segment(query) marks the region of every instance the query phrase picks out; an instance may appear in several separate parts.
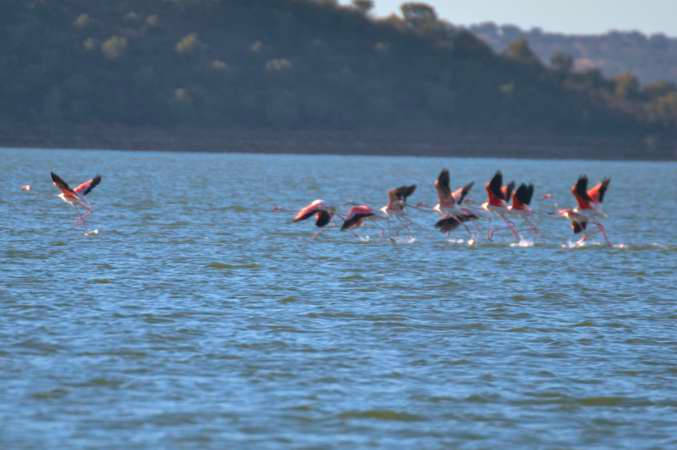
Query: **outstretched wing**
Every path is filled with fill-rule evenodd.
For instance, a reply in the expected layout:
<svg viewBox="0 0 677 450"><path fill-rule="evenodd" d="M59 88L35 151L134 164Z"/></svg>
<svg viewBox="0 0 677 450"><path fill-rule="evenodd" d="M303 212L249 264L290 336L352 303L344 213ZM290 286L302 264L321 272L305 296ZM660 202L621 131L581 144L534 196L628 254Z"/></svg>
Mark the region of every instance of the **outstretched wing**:
<svg viewBox="0 0 677 450"><path fill-rule="evenodd" d="M435 227L439 229L441 233L446 233L451 231L457 228L462 222L454 216L448 216L439 220L435 223Z"/></svg>
<svg viewBox="0 0 677 450"><path fill-rule="evenodd" d="M515 186L515 182L511 181L508 185L504 186L501 187L501 192L503 196L503 199L507 202L509 202L512 196L512 192L513 192Z"/></svg>
<svg viewBox="0 0 677 450"><path fill-rule="evenodd" d="M370 207L363 205L356 205L351 208L343 223L341 227L341 231L347 230L352 227L358 223L363 219L367 217L374 216L374 214Z"/></svg>
<svg viewBox="0 0 677 450"><path fill-rule="evenodd" d="M394 194L399 200L406 201L407 197L411 196L414 192L416 189L416 185L411 185L409 186L403 186L396 188Z"/></svg>
<svg viewBox="0 0 677 450"><path fill-rule="evenodd" d="M60 190L65 193L73 193L73 191L66 182L53 172L49 172L51 173L51 177L55 186Z"/></svg>
<svg viewBox="0 0 677 450"><path fill-rule="evenodd" d="M297 212L293 219L293 222L297 222L302 221L307 219L316 213L324 207L324 201L318 199L310 203Z"/></svg>
<svg viewBox="0 0 677 450"><path fill-rule="evenodd" d="M605 178L599 183L587 191L587 195L595 202L602 203L609 184L610 182L610 178Z"/></svg>
<svg viewBox="0 0 677 450"><path fill-rule="evenodd" d="M592 199L590 197L587 190L588 182L588 177L584 175L579 177L575 185L573 186L572 191L576 197L588 202Z"/></svg>
<svg viewBox="0 0 677 450"><path fill-rule="evenodd" d="M524 205L529 205L533 195L533 185L527 185L522 183L515 192L513 199L513 205L518 208Z"/></svg>
<svg viewBox="0 0 677 450"><path fill-rule="evenodd" d="M501 191L502 184L502 180L503 180L501 171L497 171L496 173L490 181L487 188L494 196L500 199L504 199L505 200Z"/></svg>
<svg viewBox="0 0 677 450"><path fill-rule="evenodd" d="M466 213L468 214L453 215L449 215L439 220L435 223L435 227L439 229L442 233L445 233L453 230L463 223L472 220L476 220L480 217L472 213Z"/></svg>
<svg viewBox="0 0 677 450"><path fill-rule="evenodd" d="M102 178L100 175L96 175L95 177L82 183L72 190L83 195L87 195L93 189L101 182Z"/></svg>
<svg viewBox="0 0 677 450"><path fill-rule="evenodd" d="M323 227L327 225L331 220L332 216L332 214L326 210L322 209L323 210L319 210L317 214L317 218L315 224L318 227Z"/></svg>
<svg viewBox="0 0 677 450"><path fill-rule="evenodd" d="M434 184L436 190L440 199L444 198L444 199L448 198L451 194L450 183L450 177L448 169L443 169L438 176Z"/></svg>
<svg viewBox="0 0 677 450"><path fill-rule="evenodd" d="M474 182L470 182L464 186L454 191L452 195L457 204L461 205L463 201L467 195L474 185Z"/></svg>
<svg viewBox="0 0 677 450"><path fill-rule="evenodd" d="M529 184L527 187L528 190L526 200L527 198L526 204L529 205L533 197L534 190L534 186L533 184Z"/></svg>
<svg viewBox="0 0 677 450"><path fill-rule="evenodd" d="M578 234L584 231L587 227L587 220L572 220L571 223L571 227L574 234Z"/></svg>

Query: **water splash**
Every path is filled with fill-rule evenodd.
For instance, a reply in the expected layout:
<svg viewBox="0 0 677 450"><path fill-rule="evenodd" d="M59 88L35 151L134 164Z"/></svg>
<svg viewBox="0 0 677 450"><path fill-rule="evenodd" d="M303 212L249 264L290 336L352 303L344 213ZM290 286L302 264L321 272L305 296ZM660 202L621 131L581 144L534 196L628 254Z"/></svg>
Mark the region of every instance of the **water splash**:
<svg viewBox="0 0 677 450"><path fill-rule="evenodd" d="M515 248L529 248L534 246L534 241L522 238L519 242L512 243L511 242L510 247Z"/></svg>
<svg viewBox="0 0 677 450"><path fill-rule="evenodd" d="M396 237L392 237L391 236L390 241L395 244L404 244L406 245L415 243L417 239L413 236L404 236L398 237L400 236Z"/></svg>

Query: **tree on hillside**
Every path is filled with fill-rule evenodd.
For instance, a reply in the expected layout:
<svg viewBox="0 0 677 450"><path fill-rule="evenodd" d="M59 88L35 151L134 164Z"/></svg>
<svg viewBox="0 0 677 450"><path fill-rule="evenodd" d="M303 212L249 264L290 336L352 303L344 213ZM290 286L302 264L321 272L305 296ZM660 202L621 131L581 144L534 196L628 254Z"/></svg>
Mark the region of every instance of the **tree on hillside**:
<svg viewBox="0 0 677 450"><path fill-rule="evenodd" d="M425 23L437 21L437 15L434 8L428 4L417 2L409 2L402 4L400 8L405 20L412 23Z"/></svg>
<svg viewBox="0 0 677 450"><path fill-rule="evenodd" d="M574 60L572 56L563 52L557 52L552 55L551 62L551 67L555 70L562 73L569 73L573 70L574 66Z"/></svg>
<svg viewBox="0 0 677 450"><path fill-rule="evenodd" d="M529 46L527 40L523 38L521 38L512 42L505 51L506 56L517 61L528 64L539 64L541 63L539 59Z"/></svg>
<svg viewBox="0 0 677 450"><path fill-rule="evenodd" d="M626 73L619 75L614 78L615 86L615 95L620 98L635 98L639 94L640 88L639 82L636 77L631 74L626 72Z"/></svg>
<svg viewBox="0 0 677 450"><path fill-rule="evenodd" d="M659 81L657 82L651 83L643 87L642 91L643 95L649 99L656 99L671 93L677 93L677 84L664 81Z"/></svg>
<svg viewBox="0 0 677 450"><path fill-rule="evenodd" d="M373 8L374 4L373 0L353 0L352 3L353 7L358 10L364 14L368 14Z"/></svg>

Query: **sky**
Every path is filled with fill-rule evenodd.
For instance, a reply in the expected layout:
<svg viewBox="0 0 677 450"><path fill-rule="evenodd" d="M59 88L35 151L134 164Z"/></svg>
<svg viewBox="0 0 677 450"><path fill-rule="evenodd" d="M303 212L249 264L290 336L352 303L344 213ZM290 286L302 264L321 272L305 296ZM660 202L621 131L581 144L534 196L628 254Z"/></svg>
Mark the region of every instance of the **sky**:
<svg viewBox="0 0 677 450"><path fill-rule="evenodd" d="M601 34L611 30L629 31L637 30L646 34L663 33L677 38L677 0L492 0L418 0L433 6L441 18L458 25L469 25L490 21L500 24L513 24L525 28L539 27L546 31L574 34ZM399 11L399 5L406 0L375 0L375 15L384 16ZM349 4L352 0L339 0L343 4Z"/></svg>

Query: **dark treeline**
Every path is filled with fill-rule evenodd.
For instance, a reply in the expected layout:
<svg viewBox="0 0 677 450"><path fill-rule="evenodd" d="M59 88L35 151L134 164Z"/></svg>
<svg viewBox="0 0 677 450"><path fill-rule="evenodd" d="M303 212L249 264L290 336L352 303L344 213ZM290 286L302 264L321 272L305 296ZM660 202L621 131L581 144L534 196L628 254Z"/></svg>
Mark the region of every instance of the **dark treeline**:
<svg viewBox="0 0 677 450"><path fill-rule="evenodd" d="M516 42L499 55L469 32L438 20L433 9L417 2L403 6L403 18L371 19L369 0L355 0L353 7L338 7L332 0L66 0L62 1L28 0L5 3L0 23L0 121L25 128L33 126L105 126L109 124L133 127L226 129L355 130L361 129L472 130L478 133L547 133L594 136L634 136L653 145L670 139L677 116L677 90L669 82L652 92L640 88L633 77L606 79L598 72L577 73L565 56L551 66L541 63L524 42Z"/></svg>

